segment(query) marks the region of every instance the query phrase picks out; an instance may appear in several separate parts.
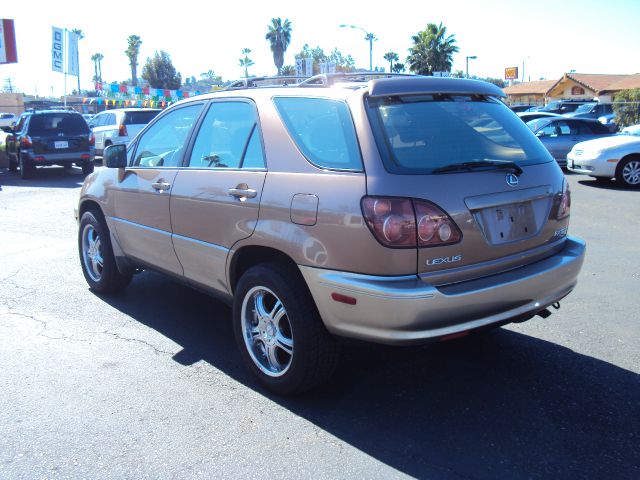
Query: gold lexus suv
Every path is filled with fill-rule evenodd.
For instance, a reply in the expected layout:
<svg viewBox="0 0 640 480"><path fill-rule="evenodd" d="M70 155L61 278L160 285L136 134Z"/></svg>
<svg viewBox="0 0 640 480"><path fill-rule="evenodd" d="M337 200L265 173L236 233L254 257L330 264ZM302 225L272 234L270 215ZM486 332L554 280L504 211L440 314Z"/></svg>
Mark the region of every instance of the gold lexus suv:
<svg viewBox="0 0 640 480"><path fill-rule="evenodd" d="M233 304L233 324L238 346L247 366L267 388L284 395L305 391L326 381L337 367L341 336L398 346L458 337L478 329L550 314L548 309L573 290L584 259L585 242L567 235L571 200L568 185L557 163L522 121L501 102L502 90L491 84L472 80L410 76L368 77L323 75L292 85L256 86L257 80L244 81L224 91L182 100L161 113L128 145L112 145L105 150L106 167L86 178L77 209L79 254L84 275L92 290L107 294L125 289L135 273L151 268L223 298Z"/></svg>

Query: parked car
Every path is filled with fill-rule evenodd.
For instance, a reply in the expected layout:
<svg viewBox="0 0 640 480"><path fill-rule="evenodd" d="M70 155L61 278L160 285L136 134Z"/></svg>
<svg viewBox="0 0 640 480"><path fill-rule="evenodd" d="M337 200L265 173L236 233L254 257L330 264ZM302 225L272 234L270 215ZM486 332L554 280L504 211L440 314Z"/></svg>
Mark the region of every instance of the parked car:
<svg viewBox="0 0 640 480"><path fill-rule="evenodd" d="M15 171L19 168L21 177L26 179L33 175L37 166L59 165L69 169L74 164L81 166L85 175L93 172L94 146L94 138L86 123L80 114L63 110L44 110L27 112L20 116L12 134L8 136L6 140L10 169Z"/></svg>
<svg viewBox="0 0 640 480"><path fill-rule="evenodd" d="M93 114L82 114L82 116L85 120L88 123L92 120L95 115Z"/></svg>
<svg viewBox="0 0 640 480"><path fill-rule="evenodd" d="M126 144L137 135L139 131L155 117L161 111L158 109L122 108L109 110L99 113L92 118L89 125L95 135L96 143L96 150L97 154L101 155L106 147L113 144Z"/></svg>
<svg viewBox="0 0 640 480"><path fill-rule="evenodd" d="M553 101L543 107L539 107L538 111L541 111L551 113L566 114L574 111L583 104L587 103L587 101L581 100L575 100L569 99L567 100L559 100Z"/></svg>
<svg viewBox="0 0 640 480"><path fill-rule="evenodd" d="M556 118L541 118L531 121L526 124L534 133L555 159L561 167L565 167L567 163L567 155L575 144L584 141L600 137L604 135L611 135L609 129L596 120L575 118L558 117Z"/></svg>
<svg viewBox="0 0 640 480"><path fill-rule="evenodd" d="M227 300L233 305L233 328L244 363L266 387L280 394L300 392L325 382L336 368L341 336L396 346L460 337L474 330L550 314L548 308L573 291L584 258L585 242L567 235L571 202L569 188L561 169L528 128L499 99L503 90L489 83L465 79L402 76L357 82L345 74L316 76L296 86L230 89L177 102L155 118L129 145L111 145L105 149L105 168L89 177L82 187L77 211L79 255L83 273L91 289L103 293L120 292L142 268L156 270Z"/></svg>
<svg viewBox="0 0 640 480"><path fill-rule="evenodd" d="M588 102L581 105L576 109L572 112L565 114L569 117L582 118L591 118L596 119L604 115L613 114L613 107L611 103Z"/></svg>
<svg viewBox="0 0 640 480"><path fill-rule="evenodd" d="M640 132L638 136L630 135L618 135L582 142L575 145L567 156L567 167L570 171L591 176L601 181L607 181L613 178L623 186L631 188L640 188Z"/></svg>
<svg viewBox="0 0 640 480"><path fill-rule="evenodd" d="M561 114L545 112L536 111L534 112L525 112L517 113L518 117L524 122L526 123L533 120L540 118L563 117Z"/></svg>
<svg viewBox="0 0 640 480"><path fill-rule="evenodd" d="M14 113L10 113L0 112L0 129L4 130L5 131L10 131L11 126L17 121L17 117Z"/></svg>

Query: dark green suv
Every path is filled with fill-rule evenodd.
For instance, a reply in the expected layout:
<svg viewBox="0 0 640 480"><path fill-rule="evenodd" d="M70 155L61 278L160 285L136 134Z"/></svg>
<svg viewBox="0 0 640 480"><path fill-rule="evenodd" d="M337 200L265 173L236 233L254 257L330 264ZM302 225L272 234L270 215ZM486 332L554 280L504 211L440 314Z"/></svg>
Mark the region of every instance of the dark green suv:
<svg viewBox="0 0 640 480"><path fill-rule="evenodd" d="M79 113L60 110L39 111L27 112L20 117L11 135L7 137L6 146L11 171L19 170L22 178L30 178L34 173L37 166L59 165L69 169L74 164L80 166L85 175L93 172L94 166L93 162L95 156L94 137L83 117Z"/></svg>

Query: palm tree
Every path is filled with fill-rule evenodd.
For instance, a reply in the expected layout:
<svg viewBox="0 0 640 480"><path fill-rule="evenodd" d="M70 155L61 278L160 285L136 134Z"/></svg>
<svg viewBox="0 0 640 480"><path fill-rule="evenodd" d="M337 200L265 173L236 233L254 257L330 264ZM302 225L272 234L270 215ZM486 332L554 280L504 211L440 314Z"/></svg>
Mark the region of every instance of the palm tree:
<svg viewBox="0 0 640 480"><path fill-rule="evenodd" d="M241 53L245 56L239 60L239 65L244 68L245 72L245 78L249 77L248 71L248 67L252 66L254 63L248 56L251 52L251 50L247 48L244 48Z"/></svg>
<svg viewBox="0 0 640 480"><path fill-rule="evenodd" d="M385 54L383 58L387 61L389 62L390 66L389 71L391 72L395 71L393 69L393 63L398 61L399 57L397 53L395 52L390 51Z"/></svg>
<svg viewBox="0 0 640 480"><path fill-rule="evenodd" d="M392 72L396 73L400 73L405 71L405 64L403 63L396 63L393 65Z"/></svg>
<svg viewBox="0 0 640 480"><path fill-rule="evenodd" d="M446 29L441 22L439 25L429 23L424 31L420 31L416 35L412 36L413 45L409 50L409 54L407 61L410 70L416 73L421 74L432 75L434 71L450 71L453 63L452 58L454 53L459 52L454 35L446 36Z"/></svg>
<svg viewBox="0 0 640 480"><path fill-rule="evenodd" d="M137 76L138 56L140 47L142 42L139 36L135 35L130 35L127 40L128 42L128 47L125 53L129 59L131 68L131 77L133 86L137 86Z"/></svg>
<svg viewBox="0 0 640 480"><path fill-rule="evenodd" d="M271 50L272 51L275 65L278 71L278 75L281 75L281 70L284 63L284 55L290 43L291 37L291 22L286 18L283 23L280 17L271 19L272 24L268 26L268 32L264 38L269 41Z"/></svg>
<svg viewBox="0 0 640 480"><path fill-rule="evenodd" d="M94 63L94 81L97 82L102 82L101 71L101 60L105 57L100 53L96 53L91 56L91 59Z"/></svg>
<svg viewBox="0 0 640 480"><path fill-rule="evenodd" d="M82 40L84 37L84 35L81 29L73 29L70 31L78 36L78 40ZM78 63L78 74L77 78L78 86L78 95L80 95L80 79L79 64L79 60ZM78 59L79 57L79 52L78 54Z"/></svg>

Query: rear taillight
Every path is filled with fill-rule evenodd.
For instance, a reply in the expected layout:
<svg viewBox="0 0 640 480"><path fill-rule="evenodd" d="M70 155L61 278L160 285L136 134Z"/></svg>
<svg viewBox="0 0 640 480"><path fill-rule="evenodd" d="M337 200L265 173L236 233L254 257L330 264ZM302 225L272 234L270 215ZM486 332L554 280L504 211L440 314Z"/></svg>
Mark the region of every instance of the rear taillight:
<svg viewBox="0 0 640 480"><path fill-rule="evenodd" d="M449 216L434 204L420 200L404 198L376 197L363 197L361 204L366 222L376 239L385 246L399 248L408 248L441 246L459 242L461 238L461 232Z"/></svg>
<svg viewBox="0 0 640 480"><path fill-rule="evenodd" d="M119 127L119 136L128 136L128 133L125 125L121 124Z"/></svg>
<svg viewBox="0 0 640 480"><path fill-rule="evenodd" d="M30 137L29 136L25 136L21 138L20 143L21 147L25 148L29 148L32 147L32 141Z"/></svg>
<svg viewBox="0 0 640 480"><path fill-rule="evenodd" d="M89 138L88 137L89 146L95 146L95 137L93 133L90 133Z"/></svg>
<svg viewBox="0 0 640 480"><path fill-rule="evenodd" d="M566 180L564 182L562 195L561 195L556 218L560 220L569 216L570 214L571 200L571 196L569 184Z"/></svg>

